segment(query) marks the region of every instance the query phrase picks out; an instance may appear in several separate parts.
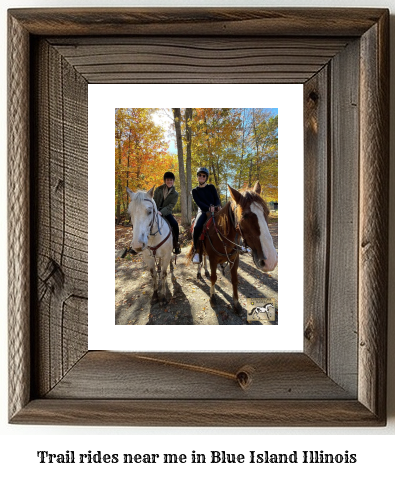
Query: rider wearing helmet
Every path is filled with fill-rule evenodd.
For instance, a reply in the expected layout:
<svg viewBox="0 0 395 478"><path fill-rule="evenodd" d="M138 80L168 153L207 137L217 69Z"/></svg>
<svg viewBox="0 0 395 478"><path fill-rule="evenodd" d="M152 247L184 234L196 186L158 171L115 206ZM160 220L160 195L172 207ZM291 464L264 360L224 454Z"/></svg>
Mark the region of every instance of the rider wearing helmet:
<svg viewBox="0 0 395 478"><path fill-rule="evenodd" d="M173 246L175 254L180 254L181 251L178 240L179 236L179 227L177 221L172 214L172 211L178 200L178 193L175 189L174 183L175 177L172 172L166 172L163 178L164 184L156 188L153 198L157 206L159 214L166 218L172 228L173 236Z"/></svg>
<svg viewBox="0 0 395 478"><path fill-rule="evenodd" d="M206 215L206 211L214 212L214 207L220 207L220 200L216 189L213 184L208 184L207 182L209 175L208 169L204 167L200 167L197 171L198 186L192 190L192 195L194 200L198 207L198 213L194 223L193 236L193 240L195 252L193 259L193 263L199 263L199 255L197 251L198 242L205 222L207 218Z"/></svg>

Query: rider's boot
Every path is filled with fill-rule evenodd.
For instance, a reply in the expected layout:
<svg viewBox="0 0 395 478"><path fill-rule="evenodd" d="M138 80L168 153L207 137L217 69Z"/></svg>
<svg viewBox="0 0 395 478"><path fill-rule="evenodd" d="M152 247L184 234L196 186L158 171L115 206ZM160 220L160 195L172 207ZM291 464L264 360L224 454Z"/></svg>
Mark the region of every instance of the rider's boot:
<svg viewBox="0 0 395 478"><path fill-rule="evenodd" d="M178 240L178 236L177 232L174 231L174 228L173 231L173 250L174 254L180 254L181 252L180 245Z"/></svg>

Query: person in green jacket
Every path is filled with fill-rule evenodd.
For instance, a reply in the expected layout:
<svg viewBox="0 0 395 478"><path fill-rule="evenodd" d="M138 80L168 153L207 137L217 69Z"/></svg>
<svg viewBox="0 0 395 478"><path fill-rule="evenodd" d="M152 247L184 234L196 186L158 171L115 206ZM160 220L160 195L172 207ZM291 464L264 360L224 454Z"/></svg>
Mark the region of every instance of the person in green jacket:
<svg viewBox="0 0 395 478"><path fill-rule="evenodd" d="M172 228L173 234L173 246L175 254L180 254L181 250L178 242L179 236L179 227L177 221L172 214L172 211L178 200L178 193L176 190L174 185L175 177L172 172L166 172L163 178L164 184L156 188L153 198L157 206L159 214L163 216L169 223Z"/></svg>

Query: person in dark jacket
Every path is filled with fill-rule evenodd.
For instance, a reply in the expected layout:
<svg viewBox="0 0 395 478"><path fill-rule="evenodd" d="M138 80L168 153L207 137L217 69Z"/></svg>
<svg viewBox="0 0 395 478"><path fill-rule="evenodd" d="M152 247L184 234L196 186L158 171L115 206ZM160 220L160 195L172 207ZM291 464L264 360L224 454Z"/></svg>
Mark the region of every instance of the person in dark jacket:
<svg viewBox="0 0 395 478"><path fill-rule="evenodd" d="M172 172L166 172L163 178L164 184L156 188L153 198L157 206L159 214L166 218L172 228L173 234L173 246L175 254L180 254L181 250L179 244L179 227L177 221L172 214L172 211L178 200L178 193L175 189L174 183L175 177Z"/></svg>
<svg viewBox="0 0 395 478"><path fill-rule="evenodd" d="M203 226L207 218L206 213L207 211L214 212L215 207L221 208L220 200L216 189L213 184L208 184L207 182L209 175L208 169L204 167L200 167L197 171L198 186L192 190L192 195L195 202L198 207L198 213L194 223L193 236L193 240L195 252L193 259L193 263L199 263L199 254L196 252L198 244L199 238L202 232Z"/></svg>

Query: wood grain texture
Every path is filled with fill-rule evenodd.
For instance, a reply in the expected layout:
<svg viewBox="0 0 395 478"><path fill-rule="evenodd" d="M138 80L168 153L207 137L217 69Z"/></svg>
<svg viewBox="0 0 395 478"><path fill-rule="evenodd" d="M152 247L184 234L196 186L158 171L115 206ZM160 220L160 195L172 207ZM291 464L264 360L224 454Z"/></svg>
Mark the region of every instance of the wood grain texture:
<svg viewBox="0 0 395 478"><path fill-rule="evenodd" d="M10 16L8 22L8 180L8 236L9 240L8 265L9 270L8 291L8 301L9 313L8 320L9 342L8 348L9 366L9 416L11 417L28 403L30 396L30 246L30 229L29 225L30 209L29 138L29 76L27 67L29 60L29 36L27 31Z"/></svg>
<svg viewBox="0 0 395 478"><path fill-rule="evenodd" d="M387 12L376 25L363 35L361 42L361 110L367 113L361 117L360 148L361 152L360 167L361 196L360 203L359 256L359 399L365 406L379 417L385 417L386 405L385 395L386 387L386 356L387 344L386 340L388 289L388 236L389 168L389 16Z"/></svg>
<svg viewBox="0 0 395 478"><path fill-rule="evenodd" d="M167 35L172 32L179 36L205 36L209 35L224 36L305 36L327 36L332 37L348 35L360 36L378 20L385 9L315 8L185 8L159 8L155 9L143 8L77 8L49 9L11 9L11 13L27 30L36 35L63 35L67 36L80 35Z"/></svg>
<svg viewBox="0 0 395 478"><path fill-rule="evenodd" d="M358 203L359 189L358 181L359 145L359 41L352 42L333 59L331 66L331 128L329 142L331 168L329 205L330 209L328 290L328 373L337 383L357 396L357 339L358 287L358 235L359 207Z"/></svg>
<svg viewBox="0 0 395 478"><path fill-rule="evenodd" d="M9 72L10 307L10 423L30 423L94 425L267 426L377 426L385 424L385 400L388 215L388 11L380 9L301 10L293 9L201 10L95 9L13 10L10 15ZM130 82L179 81L271 82L305 82L305 114L307 181L311 206L306 208L309 242L305 249L313 258L306 269L313 275L305 281L311 294L306 309L304 354L143 354L127 354L87 351L87 83L123 80ZM235 62L241 71L233 73L220 58ZM157 76L162 64L170 65L161 77ZM18 223L21 211L31 221ZM31 243L29 258L20 254ZM274 56L282 57L278 68ZM80 33L86 38L72 38Z"/></svg>
<svg viewBox="0 0 395 478"><path fill-rule="evenodd" d="M171 425L181 427L193 426L206 427L258 427L267 426L284 427L335 426L339 427L384 426L384 422L380 421L356 400L285 400L281 401L263 400L248 401L244 400L84 400L50 400L32 400L11 423L56 425L117 426L166 426Z"/></svg>
<svg viewBox="0 0 395 478"><path fill-rule="evenodd" d="M328 43L327 40L318 38L311 42L295 39L280 38L275 41L271 38L262 39L230 37L222 38L201 38L185 39L171 36L166 38L146 37L121 37L104 39L95 37L62 39L56 38L50 39L51 45L90 83L131 83L152 82L156 83L173 82L201 82L222 83L226 82L303 83L329 62L351 40L346 38L336 39Z"/></svg>
<svg viewBox="0 0 395 478"><path fill-rule="evenodd" d="M327 313L328 299L327 295L329 231L329 211L328 202L330 198L329 178L330 172L330 147L328 143L329 131L330 91L329 93L330 65L322 69L304 85L304 223L304 350L323 370L327 371Z"/></svg>
<svg viewBox="0 0 395 478"><path fill-rule="evenodd" d="M35 380L35 394L42 395L53 387L87 350L87 325L88 251L87 234L88 197L87 126L87 83L44 39L34 45L36 53L35 69L37 81L36 86L37 90L33 134L38 142L34 153L36 181L34 200L36 211L34 256L38 273L36 296L36 349L34 353L36 375Z"/></svg>
<svg viewBox="0 0 395 478"><path fill-rule="evenodd" d="M89 351L63 379L60 383L47 394L45 398L100 399L183 399L238 399L263 400L274 399L284 400L301 399L350 399L354 397L335 383L305 354L290 353L286 354L276 353L255 354L249 353L190 353L130 353L100 352ZM237 378L243 370L249 375L249 386L245 388L240 386Z"/></svg>

